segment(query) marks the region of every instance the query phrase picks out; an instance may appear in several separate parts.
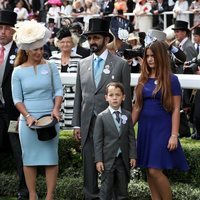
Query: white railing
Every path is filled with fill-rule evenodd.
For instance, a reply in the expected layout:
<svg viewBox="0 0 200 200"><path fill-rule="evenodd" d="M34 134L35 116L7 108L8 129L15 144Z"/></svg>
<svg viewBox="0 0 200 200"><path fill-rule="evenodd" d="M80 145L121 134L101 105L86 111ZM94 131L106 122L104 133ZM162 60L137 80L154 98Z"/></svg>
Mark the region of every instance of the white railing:
<svg viewBox="0 0 200 200"><path fill-rule="evenodd" d="M200 75L193 75L177 74L178 77L182 88L200 89ZM62 84L67 85L75 85L76 81L76 74L74 73L60 73ZM135 86L137 84L138 78L140 74L131 74L131 86Z"/></svg>
<svg viewBox="0 0 200 200"><path fill-rule="evenodd" d="M164 20L164 29L168 28L167 27L167 15L173 15L173 11L167 11L160 14L164 16L163 22ZM79 18L87 16L87 15L87 14L82 14L84 15L75 16L77 17L70 15L63 16L58 19L58 27L60 27L60 23L63 17L64 18ZM128 20L130 17L130 16L134 16L134 13L125 13L122 15L127 16ZM195 14L191 11L186 11L182 12L182 14L186 14L190 15L191 14ZM89 16L95 17L99 17L101 15L99 14L95 14L93 15L88 15ZM109 17L113 16L115 16L118 14L108 14L110 15L105 15ZM152 16L152 13L147 13L146 15ZM190 23L189 26L190 28Z"/></svg>

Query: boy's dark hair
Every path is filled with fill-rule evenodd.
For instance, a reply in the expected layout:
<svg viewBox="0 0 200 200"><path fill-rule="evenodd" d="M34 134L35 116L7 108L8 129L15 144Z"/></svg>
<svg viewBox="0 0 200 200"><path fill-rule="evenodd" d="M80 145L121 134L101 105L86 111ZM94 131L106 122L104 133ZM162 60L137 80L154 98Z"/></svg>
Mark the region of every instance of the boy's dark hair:
<svg viewBox="0 0 200 200"><path fill-rule="evenodd" d="M106 87L106 96L108 93L108 89L110 86L114 86L115 88L119 88L124 96L125 93L124 88L124 87L122 83L118 82L110 82Z"/></svg>

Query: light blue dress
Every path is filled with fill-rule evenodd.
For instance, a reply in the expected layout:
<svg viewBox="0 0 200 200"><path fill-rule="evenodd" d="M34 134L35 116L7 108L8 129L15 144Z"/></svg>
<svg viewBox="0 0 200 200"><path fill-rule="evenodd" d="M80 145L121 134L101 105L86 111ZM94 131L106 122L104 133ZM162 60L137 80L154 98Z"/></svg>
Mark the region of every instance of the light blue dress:
<svg viewBox="0 0 200 200"><path fill-rule="evenodd" d="M54 97L63 95L62 85L59 73L57 68L52 62L50 65L46 64L42 64L37 66L35 71L33 66L27 67L17 66L14 70L12 76L12 90L13 100L15 104L23 102L27 110L33 117L38 118L43 115L51 113L54 105L53 100L53 90L54 92ZM42 141L38 140L36 131L31 129L27 126L26 121L22 115L20 115L19 130L19 134L22 151L23 165L26 166L52 165L58 165L58 151L59 129L59 123L57 123L56 128L58 134L54 139L47 141Z"/></svg>

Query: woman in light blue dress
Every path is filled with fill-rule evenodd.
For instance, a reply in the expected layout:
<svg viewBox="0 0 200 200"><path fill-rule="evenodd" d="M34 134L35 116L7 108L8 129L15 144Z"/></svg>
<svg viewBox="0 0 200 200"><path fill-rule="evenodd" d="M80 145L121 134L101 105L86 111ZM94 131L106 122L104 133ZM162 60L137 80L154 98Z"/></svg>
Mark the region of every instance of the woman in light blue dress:
<svg viewBox="0 0 200 200"><path fill-rule="evenodd" d="M47 191L46 200L53 200L53 195L55 190L58 171L58 151L59 129L59 123L56 124L57 136L51 140L43 141L38 140L37 132L29 127L40 117L46 114L49 114L54 117L59 121L60 119L60 112L59 112L62 100L62 86L60 77L57 68L53 63L49 64L43 58L43 46L50 37L49 30L42 25L36 22L28 22L22 22L27 26L22 26L18 28L14 36L14 39L19 48L19 49L15 63L15 68L12 75L12 90L14 103L20 112L19 129L19 134L22 151L22 155L26 182L29 190L29 200L36 200L37 196L35 186L37 170L37 166L45 166L45 170L47 187ZM36 35L38 30L43 31L43 34ZM27 28L31 29L32 32L26 32ZM20 38L22 32L24 33L23 38ZM33 34L32 38L27 34Z"/></svg>

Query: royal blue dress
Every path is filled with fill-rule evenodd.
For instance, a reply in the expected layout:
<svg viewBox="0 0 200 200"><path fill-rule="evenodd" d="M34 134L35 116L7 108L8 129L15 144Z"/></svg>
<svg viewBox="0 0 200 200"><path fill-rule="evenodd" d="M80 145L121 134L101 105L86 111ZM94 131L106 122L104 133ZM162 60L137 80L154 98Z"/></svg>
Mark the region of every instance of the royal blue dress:
<svg viewBox="0 0 200 200"><path fill-rule="evenodd" d="M27 110L31 115L37 119L43 115L48 114L52 112L54 106L53 97L53 89L54 91L54 96L62 96L62 85L61 81L57 67L53 64L49 65L47 64L42 64L37 66L35 71L33 66L25 67L19 66L14 69L12 76L12 88L13 100L15 104L23 102ZM27 126L26 121L22 115L20 115L19 128L19 136L22 149L23 166L53 165L58 165L58 146L59 134L53 139L48 141L42 141L38 140L37 133L36 131L31 129ZM56 128L57 132L59 133L59 123L57 123Z"/></svg>
<svg viewBox="0 0 200 200"><path fill-rule="evenodd" d="M137 159L137 166L143 168L169 169L178 169L186 171L189 169L186 159L181 146L180 142L178 142L178 146L176 150L170 152L167 147L169 139L171 135L172 123L172 113L165 110L161 102L161 95L160 91L155 97L152 97L152 93L156 86L156 80L153 78L149 78L143 89L143 106L139 117L138 124L137 149L138 158ZM171 77L171 84L172 92L173 96L181 96L181 88L177 76L173 75Z"/></svg>

